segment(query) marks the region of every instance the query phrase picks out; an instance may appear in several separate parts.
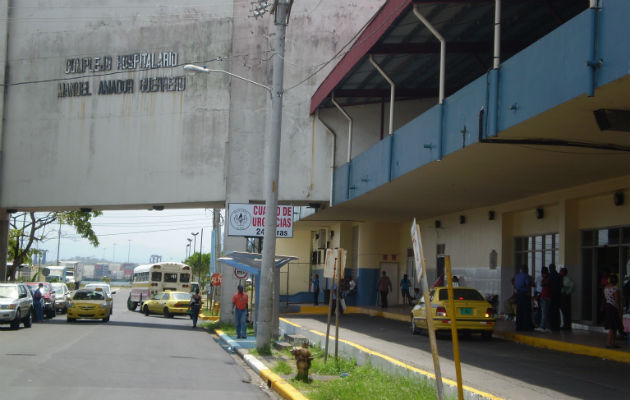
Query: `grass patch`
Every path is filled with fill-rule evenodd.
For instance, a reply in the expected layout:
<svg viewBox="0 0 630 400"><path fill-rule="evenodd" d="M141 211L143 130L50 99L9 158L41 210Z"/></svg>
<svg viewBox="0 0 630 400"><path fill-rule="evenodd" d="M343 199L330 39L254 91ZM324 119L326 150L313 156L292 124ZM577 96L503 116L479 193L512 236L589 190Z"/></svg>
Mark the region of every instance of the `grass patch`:
<svg viewBox="0 0 630 400"><path fill-rule="evenodd" d="M207 321L209 322L204 322L200 324L202 327L216 330L220 330L224 333L229 336L236 336L236 330L235 325L226 323ZM254 336L254 329L251 323L247 325L247 336Z"/></svg>
<svg viewBox="0 0 630 400"><path fill-rule="evenodd" d="M278 374L287 375L291 374L293 372L293 368L285 361L281 360L276 363L272 370Z"/></svg>

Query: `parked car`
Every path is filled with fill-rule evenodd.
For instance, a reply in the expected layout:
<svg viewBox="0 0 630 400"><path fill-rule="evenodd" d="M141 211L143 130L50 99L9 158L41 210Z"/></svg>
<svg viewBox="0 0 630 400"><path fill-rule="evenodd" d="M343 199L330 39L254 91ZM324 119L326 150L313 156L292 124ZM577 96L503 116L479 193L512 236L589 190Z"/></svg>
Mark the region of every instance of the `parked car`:
<svg viewBox="0 0 630 400"><path fill-rule="evenodd" d="M104 323L109 321L111 313L111 303L105 293L101 288L97 288L93 289L89 288L86 288L75 291L68 303L67 314L67 322L73 322L79 319L102 319Z"/></svg>
<svg viewBox="0 0 630 400"><path fill-rule="evenodd" d="M69 297L70 292L66 284L61 282L52 282L51 285L55 293L55 297L56 311L63 313L65 313L67 309L67 304Z"/></svg>
<svg viewBox="0 0 630 400"><path fill-rule="evenodd" d="M481 333L482 337L486 339L491 338L495 325L495 310L479 291L473 288L459 287L454 288L455 318L457 326L458 332L468 333L473 332ZM449 307L448 302L448 291L446 287L438 287L431 289L430 294L432 315L434 326L436 331L450 331L451 327L448 312ZM421 298L411 311L411 326L413 334L417 334L421 330L427 329L424 298Z"/></svg>
<svg viewBox="0 0 630 400"><path fill-rule="evenodd" d="M142 307L142 310L147 317L150 313L161 314L168 318L170 318L176 315L187 315L192 295L188 292L172 291L167 291L154 295L152 299L145 301Z"/></svg>
<svg viewBox="0 0 630 400"><path fill-rule="evenodd" d="M33 295L37 289L40 283L42 283L43 286L41 290L42 298L41 300L43 313L46 318L52 318L56 316L56 297L54 292L50 283L46 282L28 282L26 284L30 290Z"/></svg>
<svg viewBox="0 0 630 400"><path fill-rule="evenodd" d="M33 299L31 294L26 285L19 283L0 283L0 323L9 323L12 329L18 329L20 324L23 323L25 328L30 328L32 324L33 306Z"/></svg>

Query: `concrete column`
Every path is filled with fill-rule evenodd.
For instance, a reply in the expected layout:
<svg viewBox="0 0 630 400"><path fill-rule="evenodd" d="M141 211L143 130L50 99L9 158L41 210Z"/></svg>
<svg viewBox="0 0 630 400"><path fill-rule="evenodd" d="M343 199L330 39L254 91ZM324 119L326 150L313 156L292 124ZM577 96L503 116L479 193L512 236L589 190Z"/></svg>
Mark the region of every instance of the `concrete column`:
<svg viewBox="0 0 630 400"><path fill-rule="evenodd" d="M8 248L9 228L9 214L6 209L0 209L0 281L6 281L7 265Z"/></svg>

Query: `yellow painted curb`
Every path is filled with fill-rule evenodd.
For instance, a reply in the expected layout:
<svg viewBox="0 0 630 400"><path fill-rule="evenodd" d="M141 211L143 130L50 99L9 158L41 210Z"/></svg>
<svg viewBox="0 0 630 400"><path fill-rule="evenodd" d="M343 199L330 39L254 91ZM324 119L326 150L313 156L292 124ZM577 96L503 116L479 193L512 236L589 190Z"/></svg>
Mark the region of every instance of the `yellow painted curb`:
<svg viewBox="0 0 630 400"><path fill-rule="evenodd" d="M354 347L364 352L381 358L391 363L402 367L414 372L419 373L435 380L435 374L404 363L389 356L371 350L363 346L344 339L339 339L339 341ZM496 396L465 385L463 385L464 390L471 392L492 400L504 400L501 398ZM457 387L457 382L454 381L447 378L442 378L442 381L450 386ZM326 334L315 330L308 330L311 332L320 336L326 337ZM329 336L329 339L334 340L334 336Z"/></svg>
<svg viewBox="0 0 630 400"><path fill-rule="evenodd" d="M266 381L268 386L275 391L281 396L286 399L291 400L309 400L304 395L284 380L279 376L269 369L262 369L260 372L260 376Z"/></svg>
<svg viewBox="0 0 630 400"><path fill-rule="evenodd" d="M215 322L219 320L221 318L218 316L207 316L199 315L198 319L206 321L211 321Z"/></svg>
<svg viewBox="0 0 630 400"><path fill-rule="evenodd" d="M589 346L549 339L503 331L495 331L494 336L502 338L511 341L536 347L576 354L596 357L624 363L630 363L630 353L627 352Z"/></svg>

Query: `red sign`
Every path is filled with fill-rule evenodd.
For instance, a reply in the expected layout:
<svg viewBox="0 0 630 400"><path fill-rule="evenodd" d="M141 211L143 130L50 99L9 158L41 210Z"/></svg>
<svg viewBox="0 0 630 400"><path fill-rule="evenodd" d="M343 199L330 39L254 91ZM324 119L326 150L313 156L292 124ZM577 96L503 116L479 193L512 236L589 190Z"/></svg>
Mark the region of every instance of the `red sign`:
<svg viewBox="0 0 630 400"><path fill-rule="evenodd" d="M217 286L221 286L222 279L222 275L219 273L213 273L211 277L211 285L217 287Z"/></svg>
<svg viewBox="0 0 630 400"><path fill-rule="evenodd" d="M236 278L240 280L243 279L247 279L248 276L248 272L235 268L234 270L234 274Z"/></svg>

